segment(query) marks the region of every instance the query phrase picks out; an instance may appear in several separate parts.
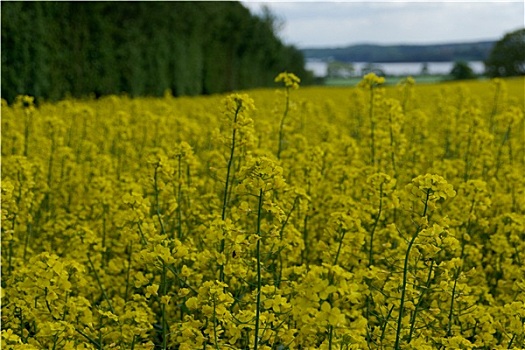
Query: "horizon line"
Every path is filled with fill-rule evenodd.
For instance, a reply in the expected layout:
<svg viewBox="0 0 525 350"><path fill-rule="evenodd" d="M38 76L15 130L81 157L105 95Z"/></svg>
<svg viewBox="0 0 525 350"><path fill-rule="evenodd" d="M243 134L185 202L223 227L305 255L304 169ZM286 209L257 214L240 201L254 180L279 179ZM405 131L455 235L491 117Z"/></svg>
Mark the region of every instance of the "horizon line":
<svg viewBox="0 0 525 350"><path fill-rule="evenodd" d="M321 46L316 45L308 46L301 46L295 45L299 50L324 49L343 49L355 46L377 46L381 47L404 46L431 46L450 45L473 44L481 43L496 42L501 39L481 39L477 40L451 41L438 42L424 43L408 43L404 42L392 43L381 43L368 41L351 43L347 44L341 44Z"/></svg>

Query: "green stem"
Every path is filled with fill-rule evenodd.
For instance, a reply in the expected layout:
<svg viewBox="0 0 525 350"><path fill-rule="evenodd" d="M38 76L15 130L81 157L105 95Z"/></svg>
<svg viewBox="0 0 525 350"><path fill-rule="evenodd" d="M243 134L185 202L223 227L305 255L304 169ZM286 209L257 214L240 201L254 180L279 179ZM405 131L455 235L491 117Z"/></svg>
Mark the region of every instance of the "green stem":
<svg viewBox="0 0 525 350"><path fill-rule="evenodd" d="M498 150L496 158L496 166L495 177L497 177L501 164L500 160L502 153L503 147L507 142L510 138L511 128L512 124L509 124L502 141L498 148ZM511 154L510 143L509 141L509 158L511 158Z"/></svg>
<svg viewBox="0 0 525 350"><path fill-rule="evenodd" d="M490 131L493 132L494 126L494 117L497 113L498 109L498 103L500 92L500 86L501 85L497 84L494 96L492 109L489 121Z"/></svg>
<svg viewBox="0 0 525 350"><path fill-rule="evenodd" d="M383 341L386 334L386 330L388 323L388 321L393 311L394 307L394 305L392 305L383 323L382 328L380 339L380 341L381 345Z"/></svg>
<svg viewBox="0 0 525 350"><path fill-rule="evenodd" d="M279 133L279 138L278 147L277 158L281 160L282 145L284 130L284 122L288 114L289 108L289 87L286 87L286 98L285 109L282 117L280 122Z"/></svg>
<svg viewBox="0 0 525 350"><path fill-rule="evenodd" d="M459 266L458 269L455 274L454 279L454 283L452 291L450 308L448 318L447 336L449 337L452 336L452 332L451 327L452 329L453 315L454 305L456 289L457 285L458 278L461 272Z"/></svg>
<svg viewBox="0 0 525 350"><path fill-rule="evenodd" d="M50 135L51 142L50 155L48 162L48 168L47 179L48 189L42 201L41 207L45 208L46 211L50 213L54 211L51 209L52 195L53 195L52 186L53 178L52 174L53 174L54 155L56 147L54 134L53 130Z"/></svg>
<svg viewBox="0 0 525 350"><path fill-rule="evenodd" d="M394 179L396 176L396 171L395 152L394 148L395 142L394 138L393 125L392 116L390 112L389 116L389 120L390 128L389 126L390 136L391 158L391 161L393 169Z"/></svg>
<svg viewBox="0 0 525 350"><path fill-rule="evenodd" d="M288 213L286 218L283 223L281 227L280 234L280 239L281 243L283 241L284 231L287 224L291 216L291 215L295 208L299 200L299 196L297 196L294 200L292 207ZM282 276L283 263L282 262L281 250L280 249L278 253L278 257L280 262L279 264L280 268L279 272L278 277L276 280L276 286L279 288L281 282Z"/></svg>
<svg viewBox="0 0 525 350"><path fill-rule="evenodd" d="M328 349L330 350L332 349L333 335L333 327L331 324L329 327L329 338Z"/></svg>
<svg viewBox="0 0 525 350"><path fill-rule="evenodd" d="M341 235L339 243L338 248L335 259L334 260L333 266L336 266L338 261L339 255L340 257L340 252L342 248L343 243L345 235L346 235L346 230L343 229Z"/></svg>
<svg viewBox="0 0 525 350"><path fill-rule="evenodd" d="M403 89L403 95L402 110L405 115L406 113L406 111L408 102L409 92L410 86L407 84L406 83Z"/></svg>
<svg viewBox="0 0 525 350"><path fill-rule="evenodd" d="M376 229L381 216L383 202L382 204L383 192L383 183L381 183L380 186L380 194L379 209L376 218L374 222L374 225L372 229L370 237L369 258L369 266L372 266L374 262L373 259L373 240L375 232Z"/></svg>
<svg viewBox="0 0 525 350"><path fill-rule="evenodd" d="M333 263L333 267L337 265L340 254L342 247L345 235L346 235L346 230L342 229L342 230L338 246L338 249ZM332 348L333 336L333 326L329 324L328 328L329 350L333 349ZM335 272L331 272L329 278L329 285L333 285L334 282ZM332 294L330 294L327 300L331 307L333 304L333 299Z"/></svg>
<svg viewBox="0 0 525 350"><path fill-rule="evenodd" d="M82 331L76 328L75 327L75 331L82 335L83 337L87 339L89 343L93 344L96 348L101 349L102 349L102 345L97 341L95 340L91 337Z"/></svg>
<svg viewBox="0 0 525 350"><path fill-rule="evenodd" d="M155 199L155 203L156 215L158 219L161 229L162 235L166 234L165 228L162 219L160 211L159 197L158 178L158 168L160 167L160 163L155 166L154 175L154 183Z"/></svg>
<svg viewBox="0 0 525 350"><path fill-rule="evenodd" d="M102 322L102 315L100 315L99 319L98 336L99 350L102 350L103 348L103 336L102 331L103 327Z"/></svg>
<svg viewBox="0 0 525 350"><path fill-rule="evenodd" d="M8 262L7 275L10 276L13 269L12 265L13 249L13 240L9 240L8 251Z"/></svg>
<svg viewBox="0 0 525 350"><path fill-rule="evenodd" d="M308 269L309 263L309 254L308 235L308 214L306 214L304 218L303 231L303 236L304 248L305 246L302 256L302 263L307 265L307 269Z"/></svg>
<svg viewBox="0 0 525 350"><path fill-rule="evenodd" d="M404 309L404 305L406 292L408 269L409 257L411 249L420 231L419 228L414 235L409 243L406 253L404 261L403 277L402 286L401 297L399 309L399 313L397 325L395 345L394 344L394 349L399 350L400 348L399 344L400 342L400 337L402 325L402 321Z"/></svg>
<svg viewBox="0 0 525 350"><path fill-rule="evenodd" d="M89 264L94 274L98 285L101 290L103 296L106 301L107 302L110 309L113 314L116 314L114 309L113 308L110 300L102 284L98 274L88 254L87 256Z"/></svg>
<svg viewBox="0 0 525 350"><path fill-rule="evenodd" d="M230 154L227 166L227 171L226 176L224 193L223 198L223 202L221 216L222 221L225 221L226 217L227 204L228 200L228 191L230 183L230 179L234 157L236 145L237 118L242 107L242 102L238 102L237 108L236 108L233 121L232 140L230 151ZM219 278L220 282L224 282L224 266L222 263L219 267ZM225 239L223 238L220 243L220 253L223 254L225 247Z"/></svg>
<svg viewBox="0 0 525 350"><path fill-rule="evenodd" d="M370 322L370 310L371 294L366 296L366 307L365 314L367 322L367 336L366 338L367 342L367 346L369 350L371 350L371 343L370 345L371 340L370 329L371 331Z"/></svg>
<svg viewBox="0 0 525 350"><path fill-rule="evenodd" d="M24 154L23 152L24 157L28 157L29 140L30 132L32 117L32 113L30 112L26 112L26 122L24 132Z"/></svg>
<svg viewBox="0 0 525 350"><path fill-rule="evenodd" d="M512 345L516 336L516 334L514 333L508 344L507 349L511 349L512 347Z"/></svg>
<svg viewBox="0 0 525 350"><path fill-rule="evenodd" d="M303 223L303 237L304 249L301 253L301 264L306 264L306 267L308 271L309 269L309 255L308 235L309 237L308 227L309 215L308 217L309 207L309 203L305 211ZM311 184L309 179L309 175L310 173L308 170L306 173L305 171L305 176L307 184L307 194L310 195L311 191Z"/></svg>
<svg viewBox="0 0 525 350"><path fill-rule="evenodd" d="M215 349L218 350L220 349L218 344L217 331L217 326L216 307L216 298L214 294L213 297L213 323L214 337L214 341Z"/></svg>
<svg viewBox="0 0 525 350"><path fill-rule="evenodd" d="M434 260L431 261L431 262L429 271L424 289L421 294L419 299L411 318L411 325L409 335L407 342L409 344L413 336L413 334L415 330L415 322L417 315L419 309L424 299L424 297L426 293L429 289L431 283L431 279L434 262Z"/></svg>
<svg viewBox="0 0 525 350"><path fill-rule="evenodd" d="M468 181L469 177L470 165L470 151L472 140L472 127L469 127L467 144L465 156L465 160L464 181Z"/></svg>
<svg viewBox="0 0 525 350"><path fill-rule="evenodd" d="M104 268L109 260L109 256L106 247L107 226L107 219L108 205L104 204L103 207L102 228L102 244L101 263Z"/></svg>
<svg viewBox="0 0 525 350"><path fill-rule="evenodd" d="M257 229L256 257L257 261L257 284L256 305L255 328L254 350L258 350L258 342L260 317L261 303L261 289L262 285L261 276L261 260L260 247L261 233L260 229L262 213L263 195L263 190L260 188L258 206Z"/></svg>
<svg viewBox="0 0 525 350"><path fill-rule="evenodd" d="M24 246L23 260L26 261L28 246L29 246L29 242L32 231L32 224L30 223L29 222L26 226L26 234Z"/></svg>
<svg viewBox="0 0 525 350"><path fill-rule="evenodd" d="M60 332L56 333L55 333L53 337L53 345L52 350L55 350L57 346L58 338L58 334L59 336Z"/></svg>
<svg viewBox="0 0 525 350"><path fill-rule="evenodd" d="M404 306L406 291L408 272L409 257L411 249L420 232L421 232L421 227L418 227L415 233L412 237L408 245L404 261L403 276L401 296L397 326L396 334L396 338L394 346L395 350L400 350L400 338L402 326L402 321L404 310ZM428 202L430 195L430 189L428 189L426 195L425 205L422 217L425 217L428 207Z"/></svg>
<svg viewBox="0 0 525 350"><path fill-rule="evenodd" d="M134 350L134 349L136 338L138 336L134 335L132 341L130 349L133 350Z"/></svg>
<svg viewBox="0 0 525 350"><path fill-rule="evenodd" d="M167 349L167 345L168 329L166 314L166 305L162 302L161 308L162 316L161 314L162 320L161 319L162 325L162 349L165 350ZM164 262L162 266L161 285L161 293L160 297L165 296L167 293L166 269L166 266Z"/></svg>
<svg viewBox="0 0 525 350"><path fill-rule="evenodd" d="M372 85L370 88L370 100L369 117L371 125L371 134L370 132L371 138L371 165L373 166L375 162L375 124L373 119L374 109L374 88Z"/></svg>
<svg viewBox="0 0 525 350"><path fill-rule="evenodd" d="M285 228L299 200L299 196L297 196L294 200L292 207L288 213L281 227L280 232L280 240L282 241Z"/></svg>
<svg viewBox="0 0 525 350"><path fill-rule="evenodd" d="M181 159L181 155L179 155L178 158L178 183L177 204L177 215L178 227L177 225L178 233L178 239L182 241L182 211L181 207L182 199L182 178Z"/></svg>
<svg viewBox="0 0 525 350"><path fill-rule="evenodd" d="M454 281L452 293L449 314L448 319L447 336L452 336L452 332L451 327L452 329L453 314L455 298L457 283L459 277L462 271L462 267L458 267L454 275ZM465 234L462 234L461 239L461 245L460 260L463 261L465 253L465 249L466 243ZM469 218L466 229L467 234L470 234L471 226L470 216L473 213L476 202L477 201L473 201L470 210L469 214Z"/></svg>
<svg viewBox="0 0 525 350"><path fill-rule="evenodd" d="M184 280L181 277L177 271L174 267L170 265L166 265L166 268L178 279L181 284L195 294L198 294L198 291L190 285ZM164 260L163 259L159 257L158 259L164 264L165 264Z"/></svg>
<svg viewBox="0 0 525 350"><path fill-rule="evenodd" d="M147 241L146 239L143 231L140 222L137 222L137 224L141 240L141 242L143 246L147 245Z"/></svg>
<svg viewBox="0 0 525 350"><path fill-rule="evenodd" d="M130 284L129 278L130 280L130 275L132 256L132 245L130 242L129 246L128 265L128 267L126 273L126 286L124 299L126 303L128 301Z"/></svg>

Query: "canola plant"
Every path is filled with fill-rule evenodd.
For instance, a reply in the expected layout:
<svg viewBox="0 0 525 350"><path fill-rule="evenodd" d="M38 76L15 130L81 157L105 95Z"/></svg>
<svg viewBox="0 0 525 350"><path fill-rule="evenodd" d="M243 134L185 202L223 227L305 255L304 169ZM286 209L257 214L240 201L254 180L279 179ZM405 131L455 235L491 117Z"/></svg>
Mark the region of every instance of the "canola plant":
<svg viewBox="0 0 525 350"><path fill-rule="evenodd" d="M253 90L238 94L185 98L133 98L118 96L35 104L30 96L20 96L11 106L2 101L2 326L2 349L500 349L525 348L525 163L523 78L418 86L411 77L394 86L385 86L383 78L367 74L357 88L299 87L300 79L289 72L277 76L278 90Z"/></svg>

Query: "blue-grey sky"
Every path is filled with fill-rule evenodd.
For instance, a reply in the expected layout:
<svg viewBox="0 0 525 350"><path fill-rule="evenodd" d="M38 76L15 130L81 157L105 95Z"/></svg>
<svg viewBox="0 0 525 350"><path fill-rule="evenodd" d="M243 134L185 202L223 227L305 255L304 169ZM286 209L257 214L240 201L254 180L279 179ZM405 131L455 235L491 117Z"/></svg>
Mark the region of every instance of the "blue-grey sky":
<svg viewBox="0 0 525 350"><path fill-rule="evenodd" d="M285 43L294 45L300 48L311 47L334 47L360 43L395 44L413 44L457 42L485 40L498 40L506 33L525 26L525 4L523 0L502 0L450 1L433 2L421 0L417 1L341 1L268 1L240 0L254 14L260 14L262 6L267 6L275 16L283 21L284 25L279 34Z"/></svg>

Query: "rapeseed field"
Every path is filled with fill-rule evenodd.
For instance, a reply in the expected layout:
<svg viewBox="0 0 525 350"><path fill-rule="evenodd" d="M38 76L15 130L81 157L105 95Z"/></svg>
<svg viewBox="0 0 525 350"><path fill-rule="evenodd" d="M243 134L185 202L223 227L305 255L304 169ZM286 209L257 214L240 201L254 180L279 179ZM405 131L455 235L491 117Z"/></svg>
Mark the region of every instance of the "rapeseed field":
<svg viewBox="0 0 525 350"><path fill-rule="evenodd" d="M2 101L2 256L2 349L497 349L525 349L525 209L524 78L418 85L411 77L394 86L385 86L383 78L367 74L356 88L301 87L299 78L288 72L276 77L276 88L223 95L172 98L168 90L164 98L133 98L117 96L36 104L30 96L20 96L11 106Z"/></svg>

